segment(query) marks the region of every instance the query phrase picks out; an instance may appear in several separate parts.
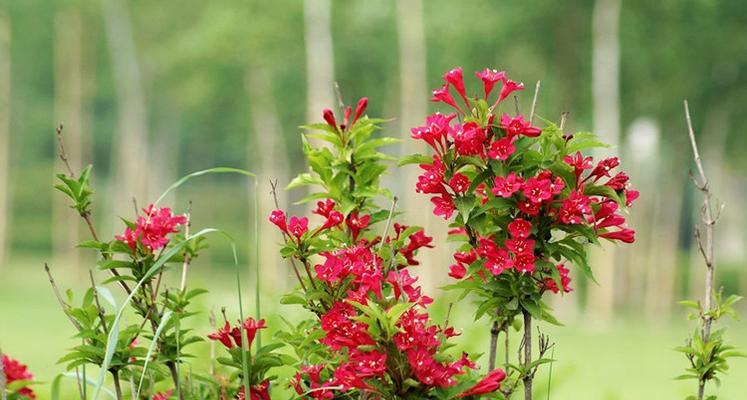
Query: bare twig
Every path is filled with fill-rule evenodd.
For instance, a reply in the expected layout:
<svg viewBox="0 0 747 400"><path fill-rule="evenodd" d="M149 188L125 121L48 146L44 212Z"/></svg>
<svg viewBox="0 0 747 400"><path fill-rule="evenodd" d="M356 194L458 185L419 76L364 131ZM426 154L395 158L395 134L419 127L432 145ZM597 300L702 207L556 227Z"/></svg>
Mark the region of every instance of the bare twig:
<svg viewBox="0 0 747 400"><path fill-rule="evenodd" d="M523 351L524 349L524 364L525 374L523 378L524 390L524 400L532 400L532 389L533 375L529 370L532 360L532 350L531 327L532 317L528 310L522 308L524 324Z"/></svg>
<svg viewBox="0 0 747 400"><path fill-rule="evenodd" d="M563 131L564 128L569 114L568 112L564 112L562 113L561 114L561 119L559 127L560 131Z"/></svg>
<svg viewBox="0 0 747 400"><path fill-rule="evenodd" d="M52 275L49 267L47 263L44 263L44 267L56 298L62 308L64 313L68 318L75 328L79 331L83 328L80 325L70 314L70 305L66 303L63 299Z"/></svg>
<svg viewBox="0 0 747 400"><path fill-rule="evenodd" d="M379 245L379 251L383 248L384 242L390 228L391 223L394 215L394 212L398 199L396 196L394 196L391 204L388 217L386 223L385 228L382 235L380 244Z"/></svg>
<svg viewBox="0 0 747 400"><path fill-rule="evenodd" d="M689 137L698 174L699 182L694 178L693 179L697 188L703 193L703 204L701 214L701 219L704 226L704 235L696 228L695 238L706 265L705 291L701 313L701 338L704 343L708 343L710 338L711 332L712 319L710 312L713 306L714 258L714 251L713 234L716 221L714 217L711 202L711 194L709 182L705 173L698 148L692 123L688 102L684 100L684 107ZM699 379L698 399L703 400L706 379Z"/></svg>
<svg viewBox="0 0 747 400"><path fill-rule="evenodd" d="M61 122L56 129L56 136L58 144L59 150L59 158L64 164L67 169L70 178L74 178L75 175L69 163L68 157L64 147L64 143L62 138L62 134L64 126Z"/></svg>
<svg viewBox="0 0 747 400"><path fill-rule="evenodd" d="M529 120L530 124L533 123L533 120L535 113L539 90L540 90L540 81L537 81L533 97L530 113Z"/></svg>
<svg viewBox="0 0 747 400"><path fill-rule="evenodd" d="M501 330L498 320L494 320L490 332L491 336L490 341L489 354L488 371L492 371L496 368L496 364L497 346L499 334L500 334Z"/></svg>
<svg viewBox="0 0 747 400"><path fill-rule="evenodd" d="M104 310L100 303L98 293L92 272L89 268L89 277L93 294L97 308L99 317L101 322L104 333L108 333L108 330L105 317Z"/></svg>
<svg viewBox="0 0 747 400"><path fill-rule="evenodd" d="M180 292L184 292L186 285L186 280L188 268L191 261L191 255L186 246L183 257L184 258L182 267L182 271L180 287ZM189 238L189 234L191 223L192 202L190 200L189 203L188 210L186 214L185 235L185 240Z"/></svg>

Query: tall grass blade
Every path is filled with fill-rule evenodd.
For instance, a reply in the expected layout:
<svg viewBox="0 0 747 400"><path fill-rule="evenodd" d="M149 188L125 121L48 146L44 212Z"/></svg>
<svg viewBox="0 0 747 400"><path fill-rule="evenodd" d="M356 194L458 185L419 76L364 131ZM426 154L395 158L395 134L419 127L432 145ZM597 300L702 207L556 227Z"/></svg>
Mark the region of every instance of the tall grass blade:
<svg viewBox="0 0 747 400"><path fill-rule="evenodd" d="M158 339L166 325L170 319L173 313L171 310L167 310L164 314L160 323L157 328L146 355L145 362L143 366L143 369L138 385L135 398L138 399L141 397L139 396L142 386L152 354L157 344Z"/></svg>
<svg viewBox="0 0 747 400"><path fill-rule="evenodd" d="M249 379L248 375L249 371L248 364L247 353L249 349L247 345L248 338L244 324L244 317L242 296L240 272L237 264L236 269L237 290L238 294L239 306L240 322L239 327L241 332L242 342L241 340L242 354L242 372L245 396L249 395Z"/></svg>
<svg viewBox="0 0 747 400"><path fill-rule="evenodd" d="M256 175L248 171L236 168L228 167L216 167L195 172L187 175L178 180L163 192L154 203L155 207L172 191L179 187L190 179L208 174L227 173L234 173L252 177L256 180Z"/></svg>

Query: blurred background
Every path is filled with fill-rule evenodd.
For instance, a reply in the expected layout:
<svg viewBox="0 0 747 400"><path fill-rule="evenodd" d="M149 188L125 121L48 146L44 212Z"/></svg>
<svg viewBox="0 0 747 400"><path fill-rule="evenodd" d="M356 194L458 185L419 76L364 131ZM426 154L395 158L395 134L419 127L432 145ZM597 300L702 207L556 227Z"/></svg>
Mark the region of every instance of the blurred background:
<svg viewBox="0 0 747 400"><path fill-rule="evenodd" d="M95 259L73 245L87 237L80 220L52 186L55 173L63 172L54 135L55 126L63 122L66 149L74 169L93 163L94 221L102 236L110 237L124 229L115 215L133 218L133 196L140 207L155 199L176 178L193 171L220 165L243 168L259 173L261 247L252 248L254 184L239 176L217 175L195 179L167 200L182 213L192 201L194 226L222 228L232 235L239 246L241 267L250 270L250 255L260 251L266 314L296 312L275 304L280 293L292 287L288 267L276 254L279 235L264 222L273 205L268 180L277 179L282 186L305 168L298 125L321 120L321 108L336 106L335 81L348 105L367 95L370 116L391 118L381 134L404 139L388 151L395 156L424 150L409 139L409 130L437 108L430 101L430 89L440 85L444 71L462 65L469 90L482 90L472 71L488 67L506 70L511 78L527 84L519 105L527 113L536 81L541 80L537 112L541 118L558 121L562 112L570 112L565 131L594 131L615 147L641 196L629 217L639 240L632 246L595 250L594 265L599 286L574 275L574 293L552 301L566 327L548 329L558 342L553 395L555 399L599 399L680 398L695 384L672 380L687 364L674 350L691 330L678 299L702 297L703 266L692 238L701 199L687 176L693 164L681 101L688 98L705 166L715 195L725 205L716 235L718 283L726 293L747 293L747 222L746 137L742 121L747 103L747 5L742 0L579 0L473 1L213 0L150 1L140 0L0 0L0 345L3 351L28 362L40 381L50 381L61 367L54 364L73 335L57 306L41 266L47 261L63 287L82 288ZM424 255L419 274L441 315L455 294L441 292L450 258L443 222L432 217L426 200L413 193L417 167L399 168L383 183L399 196L407 222L421 225L443 245ZM196 265L192 284L211 288L204 310L234 303L230 246L216 239ZM455 323L467 329L462 343L482 352L488 325L472 323L470 304L462 304ZM743 398L747 362L737 360L720 393L727 399ZM747 349L747 327L737 321L727 335L738 345ZM303 192L278 193L281 206L301 214L305 207L292 204Z"/></svg>

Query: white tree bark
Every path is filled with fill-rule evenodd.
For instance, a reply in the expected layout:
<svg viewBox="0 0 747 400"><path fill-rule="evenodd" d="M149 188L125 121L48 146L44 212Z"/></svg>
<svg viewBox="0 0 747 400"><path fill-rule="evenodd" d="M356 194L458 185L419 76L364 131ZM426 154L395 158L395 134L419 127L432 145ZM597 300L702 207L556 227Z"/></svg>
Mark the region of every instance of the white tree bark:
<svg viewBox="0 0 747 400"><path fill-rule="evenodd" d="M84 127L83 119L84 99L82 56L82 23L80 14L76 11L62 10L55 16L54 27L54 120L52 125L64 124L63 134L68 162L75 173L80 172L83 165L84 147L83 143ZM75 246L80 241L79 228L79 216L69 208L69 199L57 192L53 198L53 248L55 256L63 265L73 267L72 271L81 272L79 268L80 262ZM55 172L66 173L66 168L58 158L55 164Z"/></svg>
<svg viewBox="0 0 747 400"><path fill-rule="evenodd" d="M0 266L4 265L9 249L9 240L8 231L10 215L10 205L11 194L9 190L10 165L9 158L9 135L10 113L11 73L11 35L9 18L4 13L0 12Z"/></svg>
<svg viewBox="0 0 747 400"><path fill-rule="evenodd" d="M247 158L257 160L254 172L258 174L258 189L249 184L249 198L254 200L255 190L259 191L260 249L254 249L253 232L250 232L251 241L249 245L253 252L258 250L261 269L261 278L265 287L269 287L281 292L286 290L288 270L279 267L288 264L280 256L275 247L268 244L280 243L281 237L276 228L266 221L268 215L276 207L271 192L270 180L277 180L278 188L277 193L279 208L287 209L287 193L283 189L289 181L288 159L286 151L286 145L271 88L269 77L261 66L251 66L247 68L245 83L249 100L252 123L248 138ZM254 222L251 218L247 226L252 227Z"/></svg>
<svg viewBox="0 0 747 400"><path fill-rule="evenodd" d="M416 153L426 154L428 150L422 142L413 140L410 136L410 128L424 124L427 111L427 98L429 94L427 82L426 51L423 4L422 0L401 0L397 3L397 15L400 97L399 128L402 141L400 156ZM427 196L415 193L415 185L420 172L418 166L407 166L401 171L402 179L398 180L400 186L397 191L400 195L400 203L408 224L423 226L427 234L434 237L435 243L446 243L447 226L443 220L434 217L430 211L433 207ZM431 291L442 282L446 274L434 274L430 271L444 271L448 269L451 257L449 246L442 245L432 249L423 250L419 254L420 263L428 267L418 271L425 291Z"/></svg>
<svg viewBox="0 0 747 400"><path fill-rule="evenodd" d="M322 108L333 108L336 103L334 97L334 60L331 27L331 7L330 0L304 0L304 14L307 81L307 122L313 122L321 119Z"/></svg>
<svg viewBox="0 0 747 400"><path fill-rule="evenodd" d="M621 0L597 0L593 11L592 90L594 132L604 141L616 148L619 142L620 123L619 88L619 19ZM601 250L592 250L591 259L598 285L592 283L589 287L588 306L592 318L596 321L607 321L611 317L614 305L615 295L616 260L614 246L607 245ZM605 152L597 152L596 156L605 157Z"/></svg>
<svg viewBox="0 0 747 400"><path fill-rule="evenodd" d="M116 136L114 143L116 180L112 183L114 198L112 204L116 213L125 216L131 216L133 212L132 205L132 197L136 198L141 206L149 200L147 191L150 172L147 141L148 134L147 111L142 78L135 44L130 15L127 5L123 0L103 0L103 11L105 22L107 42L109 49L118 104L118 120Z"/></svg>

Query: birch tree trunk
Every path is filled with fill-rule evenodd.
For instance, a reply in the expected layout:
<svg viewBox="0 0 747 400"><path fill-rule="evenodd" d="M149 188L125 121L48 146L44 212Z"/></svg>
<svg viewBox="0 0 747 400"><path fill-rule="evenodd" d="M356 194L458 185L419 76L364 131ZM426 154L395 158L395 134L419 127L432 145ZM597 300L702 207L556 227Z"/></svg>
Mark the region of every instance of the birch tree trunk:
<svg viewBox="0 0 747 400"><path fill-rule="evenodd" d="M603 141L617 147L619 140L620 123L619 110L619 28L620 0L596 0L593 13L592 86L593 116L594 132L598 134ZM606 245L600 250L592 250L591 259L598 285L593 284L589 285L588 308L595 321L608 321L613 311L616 269L615 250L614 246ZM597 152L597 156L605 156L605 152Z"/></svg>
<svg viewBox="0 0 747 400"><path fill-rule="evenodd" d="M333 108L336 103L334 97L334 60L331 27L331 7L330 0L304 0L304 13L307 84L307 122L313 122L321 119L322 108Z"/></svg>
<svg viewBox="0 0 747 400"><path fill-rule="evenodd" d="M84 91L83 83L82 23L80 14L76 11L64 10L57 13L54 23L54 116L53 125L64 124L63 135L68 161L74 172L78 172L82 170L84 151L83 139L84 133L83 115L84 105L83 95ZM69 266L77 273L81 273L79 253L74 246L80 241L79 218L69 207L69 200L63 196L55 194L53 206L53 248L55 257L65 266ZM66 172L62 161L57 158L55 165L55 172Z"/></svg>
<svg viewBox="0 0 747 400"><path fill-rule="evenodd" d="M258 188L249 185L249 198L254 200L255 190L259 191L259 208L260 238L265 240L264 244L260 242L259 249L254 249L254 240L250 244L250 248L260 253L261 278L265 287L269 287L276 291L286 291L287 276L290 271L279 267L287 264L277 251L264 249L275 249L275 246L267 246L269 242L280 242L280 236L274 226L265 221L271 210L276 208L271 192L270 180L277 180L279 190L276 191L280 209L287 209L287 192L281 189L289 183L288 157L286 151L286 145L271 88L269 77L262 66L251 66L247 68L245 81L247 94L249 98L250 112L252 123L248 138L249 147L247 150L248 158L257 160L254 166L258 175ZM252 227L255 221L249 220L247 226Z"/></svg>
<svg viewBox="0 0 747 400"><path fill-rule="evenodd" d="M112 192L114 196L112 203L115 212L119 215L132 216L132 197L136 198L142 207L148 199L147 190L150 172L147 141L148 135L147 113L140 68L135 45L129 11L124 0L102 0L107 40L111 61L118 105L118 120L116 136L114 142L115 164L114 169L116 178L113 184Z"/></svg>
<svg viewBox="0 0 747 400"><path fill-rule="evenodd" d="M426 99L428 95L425 34L423 4L422 0L401 0L396 2L398 38L400 95L399 129L402 141L400 156L416 153L424 154L428 151L422 142L413 140L410 136L410 129L424 123L427 112L427 103ZM446 243L447 228L444 221L431 215L432 205L427 197L414 192L419 170L416 166L409 166L402 169L402 179L398 180L402 186L398 189L401 207L410 223L424 227L427 234L434 237L435 243ZM446 271L451 257L448 246L437 246L436 248L420 252L419 257L422 263L427 266L420 275L421 283L426 291L432 291L444 274L434 274L430 271Z"/></svg>
<svg viewBox="0 0 747 400"><path fill-rule="evenodd" d="M11 195L9 189L10 168L9 155L10 96L11 90L11 35L9 18L0 10L0 271L5 263L10 249L8 231L10 215L10 205Z"/></svg>

